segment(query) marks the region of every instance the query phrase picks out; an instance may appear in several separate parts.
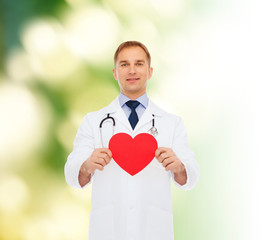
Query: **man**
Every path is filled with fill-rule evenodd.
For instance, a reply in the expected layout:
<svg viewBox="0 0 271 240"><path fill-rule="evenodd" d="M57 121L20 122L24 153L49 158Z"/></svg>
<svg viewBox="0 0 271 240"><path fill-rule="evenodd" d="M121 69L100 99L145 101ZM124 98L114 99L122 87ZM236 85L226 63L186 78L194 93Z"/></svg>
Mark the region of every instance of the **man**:
<svg viewBox="0 0 271 240"><path fill-rule="evenodd" d="M121 44L116 51L114 58L115 67L112 72L120 87L120 95L108 106L96 112L88 113L84 118L75 138L73 151L69 156L65 168L66 181L72 186L82 188L92 181L92 207L90 219L89 240L173 240L173 222L171 202L170 181L171 177L177 187L188 190L195 185L199 177L200 170L193 153L189 148L185 128L180 117L168 113L158 107L149 100L146 94L147 81L151 78L153 71L151 64L151 57L147 49L142 43L135 41L129 41ZM120 133L126 133L133 137L141 133L147 133L154 123L158 133L155 138L159 146L155 152L155 157L143 170L132 176L121 168L112 158L112 153L108 147L109 140L112 136L112 127L115 134ZM105 127L100 131L99 126L106 116L113 117L116 126L107 118Z"/></svg>

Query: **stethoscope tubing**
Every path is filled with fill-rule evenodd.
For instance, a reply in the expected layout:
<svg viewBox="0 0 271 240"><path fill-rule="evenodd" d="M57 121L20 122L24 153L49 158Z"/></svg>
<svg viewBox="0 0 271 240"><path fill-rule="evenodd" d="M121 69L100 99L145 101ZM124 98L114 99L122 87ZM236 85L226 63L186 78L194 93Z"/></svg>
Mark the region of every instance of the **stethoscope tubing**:
<svg viewBox="0 0 271 240"><path fill-rule="evenodd" d="M112 136L114 135L114 130L116 123L115 124L115 120L111 115L110 117L110 113L107 113L107 116L103 119L101 121L99 126L100 132L101 143L103 147L102 127L104 122L105 121L109 119L111 120L113 125ZM152 122L152 127L150 128L149 133L155 137L159 134L158 133L156 126L155 128L155 121L154 116L156 115L152 114L153 117Z"/></svg>
<svg viewBox="0 0 271 240"><path fill-rule="evenodd" d="M111 119L113 124L113 127L115 127L115 119L109 115L111 114L109 113L108 112L107 117L104 118L100 123L99 128L101 129L104 122L105 121L108 119Z"/></svg>

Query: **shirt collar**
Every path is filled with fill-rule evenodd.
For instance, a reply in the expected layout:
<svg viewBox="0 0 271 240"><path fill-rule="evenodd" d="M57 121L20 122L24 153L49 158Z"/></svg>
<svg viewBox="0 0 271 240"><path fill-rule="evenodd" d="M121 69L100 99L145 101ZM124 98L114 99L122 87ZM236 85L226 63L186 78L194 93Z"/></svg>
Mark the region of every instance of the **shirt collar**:
<svg viewBox="0 0 271 240"><path fill-rule="evenodd" d="M149 100L147 94L145 93L138 98L136 100L146 109L148 105ZM123 106L127 101L131 100L131 99L122 93L120 93L119 98L119 102L121 107L123 107Z"/></svg>

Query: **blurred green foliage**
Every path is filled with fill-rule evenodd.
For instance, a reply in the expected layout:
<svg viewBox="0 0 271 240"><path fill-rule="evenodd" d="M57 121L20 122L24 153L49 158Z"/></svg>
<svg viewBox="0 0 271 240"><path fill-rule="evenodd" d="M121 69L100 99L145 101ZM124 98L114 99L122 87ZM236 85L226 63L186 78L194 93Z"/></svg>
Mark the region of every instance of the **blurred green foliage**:
<svg viewBox="0 0 271 240"><path fill-rule="evenodd" d="M139 40L147 45L151 53L155 70L153 78L149 85L148 93L158 100L165 97L160 103L164 103L166 99L180 99L174 107L192 117L187 122L191 124L197 121L194 114L186 107L195 95L202 92L199 85L185 88L186 75L195 61L189 58L194 46L190 43L193 38L193 28L201 24L202 18L214 1L171 0L167 1L146 0L106 0L102 1L80 0L25 0L21 1L9 0L0 0L0 133L0 240L64 240L87 239L91 187L79 191L66 185L63 170L66 159L72 148L72 144L79 125L87 112L95 111L107 105L119 94L118 86L112 75L113 55L116 47L124 40ZM202 234L208 235L208 222L201 218L201 214L208 214L208 209L201 209L197 193L203 194L202 187L200 191L190 193L173 191L174 222L176 239L217 239L214 232L213 237L204 238ZM204 145L194 139L193 145L198 152L204 151ZM210 221L215 222L217 216L213 214ZM164 96L162 92L169 92L171 88L171 94ZM207 196L204 203L211 205ZM201 94L194 102L200 102ZM173 78L175 79L172 85L168 84ZM200 40L197 48L202 49ZM192 227L197 224L198 232ZM212 125L206 120L205 125ZM202 35L201 31L196 38Z"/></svg>
<svg viewBox="0 0 271 240"><path fill-rule="evenodd" d="M1 20L3 27L3 43L5 51L9 51L13 48L21 45L20 39L21 27L29 20L33 18L42 16L44 15L57 17L60 11L65 7L67 7L67 4L65 0L49 0L45 2L40 0L25 0L21 1L9 0L1 0L1 9L2 13L1 16Z"/></svg>

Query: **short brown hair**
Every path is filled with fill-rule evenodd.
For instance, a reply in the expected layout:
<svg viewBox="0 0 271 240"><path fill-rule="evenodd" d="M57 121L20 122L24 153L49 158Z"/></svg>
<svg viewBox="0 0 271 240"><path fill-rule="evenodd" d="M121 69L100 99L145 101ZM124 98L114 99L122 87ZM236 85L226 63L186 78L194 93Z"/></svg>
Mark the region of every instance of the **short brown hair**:
<svg viewBox="0 0 271 240"><path fill-rule="evenodd" d="M149 67L151 64L151 56L147 48L143 43L136 41L127 41L122 43L121 43L117 49L114 55L114 64L116 65L117 58L119 54L124 48L135 47L141 47L145 52L147 56Z"/></svg>

